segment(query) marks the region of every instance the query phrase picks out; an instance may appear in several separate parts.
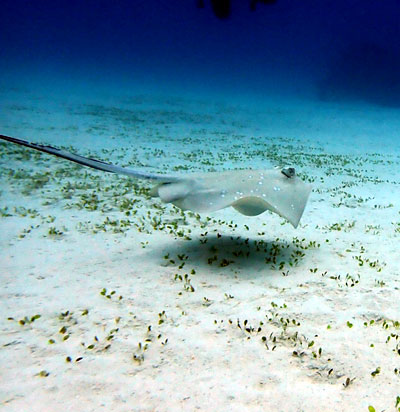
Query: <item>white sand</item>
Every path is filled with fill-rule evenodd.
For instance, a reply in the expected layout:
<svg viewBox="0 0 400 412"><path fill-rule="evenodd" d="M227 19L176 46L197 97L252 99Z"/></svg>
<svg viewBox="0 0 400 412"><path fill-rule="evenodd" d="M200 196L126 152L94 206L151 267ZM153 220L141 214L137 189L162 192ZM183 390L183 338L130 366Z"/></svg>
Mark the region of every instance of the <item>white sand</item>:
<svg viewBox="0 0 400 412"><path fill-rule="evenodd" d="M249 109L165 99L117 99L104 107L40 100L11 94L2 100L1 133L75 148L105 160L156 170L206 170L239 167L267 168L280 162L293 164L299 172L315 180L313 192L298 230L269 213L248 219L229 209L198 219L124 186L130 180L74 166L64 161L8 145L1 144L0 251L1 286L0 309L1 407L7 411L367 411L370 404L377 410L393 411L400 392L400 264L398 247L400 238L399 111L372 107L350 108L328 105L284 103ZM127 216L123 199L137 200L132 209L138 212ZM98 198L94 203L81 197L95 192ZM10 175L17 169L28 174ZM120 223L128 219L129 228Z"/></svg>

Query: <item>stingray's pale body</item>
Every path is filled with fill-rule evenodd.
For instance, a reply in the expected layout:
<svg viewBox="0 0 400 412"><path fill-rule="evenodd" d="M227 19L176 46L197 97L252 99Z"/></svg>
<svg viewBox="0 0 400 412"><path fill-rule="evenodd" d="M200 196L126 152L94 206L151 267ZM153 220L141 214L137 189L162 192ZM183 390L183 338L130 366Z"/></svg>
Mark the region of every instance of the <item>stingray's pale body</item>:
<svg viewBox="0 0 400 412"><path fill-rule="evenodd" d="M182 209L198 212L213 212L231 206L239 212L248 216L255 216L269 210L288 220L293 226L297 227L305 208L311 189L311 185L304 183L295 173L293 168L258 170L235 170L219 172L191 173L183 175L165 175L148 173L118 166L67 152L51 146L37 144L6 136L0 135L1 139L60 157L99 170L126 175L137 178L153 180L158 182L151 192L151 196L156 196L166 203L171 203Z"/></svg>
<svg viewBox="0 0 400 412"><path fill-rule="evenodd" d="M251 216L259 215L267 210L274 212L288 220L293 226L297 227L307 202L312 187L296 176L288 177L279 169L270 169L268 170L239 170L205 173L195 173L183 176L177 182L165 182L160 184L153 189L152 194L157 195L166 203L171 203L185 210L191 210L197 212L213 212L231 206L244 215Z"/></svg>

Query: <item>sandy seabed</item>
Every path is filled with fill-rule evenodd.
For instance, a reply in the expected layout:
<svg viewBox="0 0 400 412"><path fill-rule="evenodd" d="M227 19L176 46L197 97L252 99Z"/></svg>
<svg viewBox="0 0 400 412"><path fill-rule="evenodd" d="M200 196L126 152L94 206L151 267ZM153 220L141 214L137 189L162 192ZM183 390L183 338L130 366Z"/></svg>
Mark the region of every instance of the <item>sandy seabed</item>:
<svg viewBox="0 0 400 412"><path fill-rule="evenodd" d="M254 111L222 104L208 104L179 99L137 96L103 103L52 102L12 92L2 99L1 133L60 146L110 162L151 171L188 173L198 171L294 165L301 177L315 187L298 230L276 215L267 213L248 219L229 208L206 216L182 211L148 196L149 183L98 172L5 143L0 143L0 267L1 271L0 324L0 406L5 411L358 411L396 411L400 406L400 202L400 152L393 142L399 140L399 113L392 109L324 107L272 104Z"/></svg>

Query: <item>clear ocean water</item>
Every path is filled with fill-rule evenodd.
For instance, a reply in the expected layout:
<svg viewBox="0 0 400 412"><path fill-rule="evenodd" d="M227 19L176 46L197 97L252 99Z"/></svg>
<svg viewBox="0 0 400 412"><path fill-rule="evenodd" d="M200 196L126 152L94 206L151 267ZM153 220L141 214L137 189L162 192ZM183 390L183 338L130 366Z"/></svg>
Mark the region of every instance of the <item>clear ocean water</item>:
<svg viewBox="0 0 400 412"><path fill-rule="evenodd" d="M333 132L352 123L363 110L373 112L366 119L368 134L378 144L390 135L390 144L397 145L396 135L388 130L387 119L397 118L400 101L400 29L399 20L400 6L397 0L386 0L383 4L373 0L329 1L319 2L308 0L298 3L288 1L234 0L139 1L129 2L88 1L84 2L65 1L48 2L6 1L2 3L3 22L0 33L0 54L1 120L3 125L21 124L21 116L10 111L7 104L34 99L50 104L100 101L107 105L140 96L184 99L210 107L214 102L261 112L267 106L283 107L288 111L298 108L302 121L310 121L321 113L332 122L327 126ZM267 131L273 134L296 129L298 118L285 119L283 129L276 129L268 117L264 116L271 125ZM323 140L329 140L329 133L320 132ZM351 137L342 138L351 144ZM23 131L16 129L17 134L24 135Z"/></svg>
<svg viewBox="0 0 400 412"><path fill-rule="evenodd" d="M2 0L0 10L0 134L37 143L149 174L177 175L185 181L151 181L101 172L0 139L0 405L3 411L257 411L400 411L400 257L400 0L216 0L50 1ZM305 208L298 227L291 211ZM290 175L288 167L296 168L297 176ZM298 192L285 179L298 183Z"/></svg>

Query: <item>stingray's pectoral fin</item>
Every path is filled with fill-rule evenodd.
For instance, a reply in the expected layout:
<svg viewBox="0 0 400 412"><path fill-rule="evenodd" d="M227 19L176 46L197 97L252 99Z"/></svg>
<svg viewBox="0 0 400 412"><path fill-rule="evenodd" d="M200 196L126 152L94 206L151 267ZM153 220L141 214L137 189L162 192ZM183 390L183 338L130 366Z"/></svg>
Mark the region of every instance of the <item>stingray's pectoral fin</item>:
<svg viewBox="0 0 400 412"><path fill-rule="evenodd" d="M190 182L186 180L175 182L168 182L160 184L152 188L150 195L154 197L160 197L161 200L166 203L173 203L178 202L186 197L191 191L191 187Z"/></svg>
<svg viewBox="0 0 400 412"><path fill-rule="evenodd" d="M241 199L240 199L232 204L233 208L240 213L247 216L256 216L263 213L268 209L270 209L269 205L262 199L258 197L246 197Z"/></svg>
<svg viewBox="0 0 400 412"><path fill-rule="evenodd" d="M263 198L252 196L242 198L232 203L231 206L240 213L247 216L256 216L268 210L279 215L291 223L296 228L297 228L306 206L309 195L311 191L311 186L299 181L296 183L297 189L296 191L287 190L282 195L282 197L277 196L268 202Z"/></svg>

